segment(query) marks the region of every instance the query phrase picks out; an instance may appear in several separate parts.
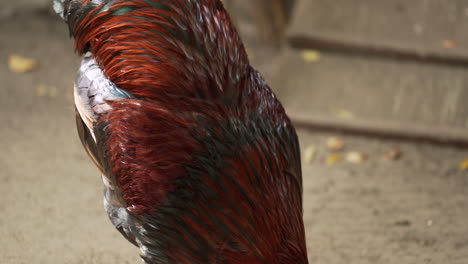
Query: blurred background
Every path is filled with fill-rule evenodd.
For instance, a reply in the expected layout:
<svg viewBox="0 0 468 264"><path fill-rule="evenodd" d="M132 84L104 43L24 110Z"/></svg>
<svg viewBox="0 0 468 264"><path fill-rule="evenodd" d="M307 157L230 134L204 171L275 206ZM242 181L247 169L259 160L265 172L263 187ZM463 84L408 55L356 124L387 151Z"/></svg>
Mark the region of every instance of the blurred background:
<svg viewBox="0 0 468 264"><path fill-rule="evenodd" d="M304 211L310 262L326 264L373 263L398 264L428 263L468 264L468 2L464 0L384 0L224 0L241 33L253 64L259 69L284 104L298 130L302 147L304 187ZM85 155L76 133L73 109L72 86L79 61L73 50L66 25L52 13L49 0L0 0L0 143L3 148L0 159L0 263L14 264L27 263L139 263L138 252L117 233L108 220L102 205L102 185L99 173Z"/></svg>

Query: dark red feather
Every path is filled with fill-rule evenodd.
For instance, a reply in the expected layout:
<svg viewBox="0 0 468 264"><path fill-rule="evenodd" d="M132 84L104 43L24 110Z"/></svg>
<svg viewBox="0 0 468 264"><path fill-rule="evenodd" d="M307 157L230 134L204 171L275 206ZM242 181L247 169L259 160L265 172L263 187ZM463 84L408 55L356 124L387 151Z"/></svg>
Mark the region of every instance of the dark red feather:
<svg viewBox="0 0 468 264"><path fill-rule="evenodd" d="M134 97L110 102L111 110L99 117L95 131L99 153L93 153L102 168L117 187L117 192L143 232L133 234L147 251L143 256L147 263L205 263L248 264L267 263L280 264L307 263L304 228L302 217L302 180L298 139L294 129L283 108L261 76L250 65L244 48L220 0L108 0L97 6L91 1L83 1L79 7L67 17L78 53L91 52L108 78L120 88Z"/></svg>

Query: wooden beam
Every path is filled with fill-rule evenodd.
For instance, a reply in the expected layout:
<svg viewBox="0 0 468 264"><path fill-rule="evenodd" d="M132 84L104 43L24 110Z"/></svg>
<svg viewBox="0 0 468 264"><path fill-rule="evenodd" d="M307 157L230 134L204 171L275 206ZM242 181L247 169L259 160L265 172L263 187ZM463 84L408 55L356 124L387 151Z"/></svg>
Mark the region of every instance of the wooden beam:
<svg viewBox="0 0 468 264"><path fill-rule="evenodd" d="M407 141L411 141L426 142L439 145L448 145L460 148L468 148L468 134L466 129L436 125L432 126L414 123L407 123L387 121L372 121L355 119L351 120L346 120L316 115L304 114L294 112L289 115L296 128L301 128L317 132L339 132L351 135Z"/></svg>
<svg viewBox="0 0 468 264"><path fill-rule="evenodd" d="M295 9L293 21L288 29L287 38L292 46L298 48L310 48L383 57L389 57L420 61L461 65L468 65L468 35L466 31L468 24L468 17L466 0L453 0L449 1L431 0L414 0L410 1L392 0L379 1L371 0L338 0L332 1L310 0L299 0Z"/></svg>
<svg viewBox="0 0 468 264"><path fill-rule="evenodd" d="M244 38L248 42L253 42L254 46L280 48L285 42L285 35L286 27L292 8L294 1L290 0L224 0L225 5L239 29Z"/></svg>

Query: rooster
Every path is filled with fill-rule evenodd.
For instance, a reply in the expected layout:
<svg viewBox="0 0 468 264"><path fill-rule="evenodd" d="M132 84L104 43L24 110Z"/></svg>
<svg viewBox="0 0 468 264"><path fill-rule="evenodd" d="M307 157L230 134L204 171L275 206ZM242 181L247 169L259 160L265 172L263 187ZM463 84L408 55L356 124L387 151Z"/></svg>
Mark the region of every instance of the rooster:
<svg viewBox="0 0 468 264"><path fill-rule="evenodd" d="M302 180L299 145L296 133L284 109L260 74L250 65L245 49L220 0L54 0L54 9L67 23L78 54L83 56L74 87L77 126L82 145L101 172L105 187L104 205L112 223L128 240L140 249L142 258L146 264L186 263L195 264L221 263L226 264L308 264L302 213Z"/></svg>

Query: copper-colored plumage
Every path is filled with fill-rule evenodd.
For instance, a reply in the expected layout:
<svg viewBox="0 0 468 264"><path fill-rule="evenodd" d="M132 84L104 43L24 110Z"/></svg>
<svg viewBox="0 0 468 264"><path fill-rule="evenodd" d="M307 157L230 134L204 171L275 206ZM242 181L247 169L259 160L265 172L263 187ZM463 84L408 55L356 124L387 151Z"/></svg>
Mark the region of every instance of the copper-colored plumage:
<svg viewBox="0 0 468 264"><path fill-rule="evenodd" d="M87 140L83 143L116 189L109 190L113 200L110 216L121 207L128 216L119 228L126 237L142 249L142 256L147 263L275 263L280 264L307 263L304 229L302 217L302 180L298 140L294 129L283 108L261 76L250 65L244 48L220 0L98 0L103 3L97 6L95 1L73 0L65 12L78 53L90 52L108 79L129 95L116 100L109 100L110 111L98 114L92 132L82 131L95 135L96 141Z"/></svg>

